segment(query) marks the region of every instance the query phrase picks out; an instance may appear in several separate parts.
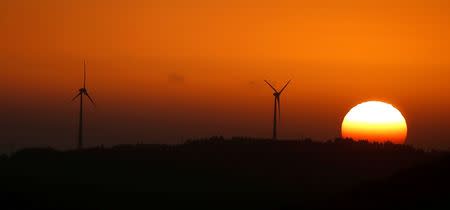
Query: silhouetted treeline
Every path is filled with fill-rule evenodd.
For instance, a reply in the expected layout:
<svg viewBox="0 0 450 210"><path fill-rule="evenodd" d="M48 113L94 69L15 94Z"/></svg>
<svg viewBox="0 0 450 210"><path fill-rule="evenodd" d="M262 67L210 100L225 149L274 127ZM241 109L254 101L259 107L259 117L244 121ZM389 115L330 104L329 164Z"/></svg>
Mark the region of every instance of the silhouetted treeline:
<svg viewBox="0 0 450 210"><path fill-rule="evenodd" d="M324 142L317 142L307 139L289 141L240 137L228 139L219 136L203 139L189 140L183 145L157 145L151 144L119 145L109 148L99 147L80 150L60 151L48 148L23 149L9 156L0 156L2 202L27 209L37 207L61 209L61 206L88 209L107 209L145 205L149 207L163 203L159 198L163 192L169 199L168 206L177 204L180 200L196 206L208 203L215 208L239 203L267 208L291 207L328 208L324 201L333 201L337 205L342 204L335 199L343 195L351 195L345 198L351 203L353 196L350 192L359 192L362 186L366 187L377 181L387 180L395 174L439 160L448 154L441 152L428 152L405 145L397 145L390 143L370 143L366 141L354 141L350 139L337 139ZM143 199L137 199L136 193L152 194ZM379 186L390 186L384 183Z"/></svg>

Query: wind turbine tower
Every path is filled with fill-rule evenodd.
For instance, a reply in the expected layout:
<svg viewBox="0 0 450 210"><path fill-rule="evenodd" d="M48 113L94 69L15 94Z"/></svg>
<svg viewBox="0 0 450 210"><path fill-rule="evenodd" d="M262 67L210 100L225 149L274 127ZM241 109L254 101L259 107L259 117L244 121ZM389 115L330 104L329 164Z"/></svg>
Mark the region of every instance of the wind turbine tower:
<svg viewBox="0 0 450 210"><path fill-rule="evenodd" d="M77 100L75 99L80 98L80 99L79 121L78 138L78 149L82 149L83 147L83 102L83 96L86 96L95 107L95 103L94 101L90 96L86 88L86 61L84 61L84 72L83 83L83 87L79 89L79 93L72 99L72 101Z"/></svg>
<svg viewBox="0 0 450 210"><path fill-rule="evenodd" d="M280 100L280 96L285 89L289 84L292 81L290 80L288 81L280 91L278 91L266 80L264 80L272 89L274 91L273 96L274 94L274 111L273 130L273 140L276 140L277 138L277 113L278 115L278 122L281 118L281 113Z"/></svg>

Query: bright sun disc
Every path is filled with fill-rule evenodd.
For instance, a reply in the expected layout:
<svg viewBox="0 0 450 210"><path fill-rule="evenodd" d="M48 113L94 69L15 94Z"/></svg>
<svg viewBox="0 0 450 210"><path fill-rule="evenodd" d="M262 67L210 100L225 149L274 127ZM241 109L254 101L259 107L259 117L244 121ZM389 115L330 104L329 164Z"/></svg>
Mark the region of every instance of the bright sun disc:
<svg viewBox="0 0 450 210"><path fill-rule="evenodd" d="M342 138L351 138L355 140L367 140L370 142L383 142L390 141L397 144L404 144L407 136L407 126L405 118L402 115L400 111L391 105L383 102L374 101L370 101L358 105L351 109L345 117L342 124Z"/></svg>

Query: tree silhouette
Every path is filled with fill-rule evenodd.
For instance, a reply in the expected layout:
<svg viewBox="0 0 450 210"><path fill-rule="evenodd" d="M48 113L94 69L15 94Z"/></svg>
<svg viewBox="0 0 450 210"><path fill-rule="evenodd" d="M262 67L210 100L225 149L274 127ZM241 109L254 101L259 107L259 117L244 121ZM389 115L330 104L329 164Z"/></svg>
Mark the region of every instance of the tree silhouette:
<svg viewBox="0 0 450 210"><path fill-rule="evenodd" d="M327 204L339 206L342 199L349 203L353 202L352 192L369 192L373 185L364 184L382 180L387 180L396 174L414 167L440 160L448 154L441 152L428 152L406 145L398 145L390 143L373 143L340 138L325 142L317 142L307 138L288 141L284 140L260 139L248 137L234 137L227 139L221 136L215 136L208 138L192 139L181 145L142 144L119 145L108 148L102 146L80 150L60 151L49 148L33 148L20 150L8 157L4 155L0 157L1 169L0 190L5 196L1 202L15 207L18 200L28 209L38 202L44 209L52 205L99 209L131 208L131 203L147 206L165 202L153 196L138 200L134 193L170 193L174 198L192 202L194 206L200 204L222 205L241 203L252 205L260 204L260 208L289 206L312 208ZM111 201L111 193L120 193L119 199ZM392 186L394 181L381 184L375 186ZM414 184L427 183L423 180L417 179ZM197 196L189 196L188 192L198 192ZM367 204L364 199L358 199L359 204ZM444 184L448 184L445 179L440 181ZM231 194L213 194L220 193L234 192ZM351 195L343 199L339 196ZM408 174L401 174L401 178ZM116 205L120 201L123 205Z"/></svg>

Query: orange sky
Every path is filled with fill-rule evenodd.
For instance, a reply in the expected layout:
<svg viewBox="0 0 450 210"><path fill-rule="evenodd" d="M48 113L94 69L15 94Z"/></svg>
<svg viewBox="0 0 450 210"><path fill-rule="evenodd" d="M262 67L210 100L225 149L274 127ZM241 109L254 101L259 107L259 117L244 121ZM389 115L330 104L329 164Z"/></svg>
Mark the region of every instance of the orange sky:
<svg viewBox="0 0 450 210"><path fill-rule="evenodd" d="M2 120L0 139L2 145L49 145L68 148L75 144L77 106L69 102L81 84L82 59L87 58L89 71L88 88L98 102L98 108L87 110L86 140L92 145L99 144L134 143L138 140L173 143L185 138L214 135L270 137L273 100L270 89L262 82L265 78L279 85L290 78L294 81L282 97L282 117L280 137L292 138L309 136L322 141L339 136L341 121L351 107L367 100L384 100L398 107L408 122L408 143L420 146L446 148L450 147L448 128L450 115L450 2L437 0L421 1L327 1L323 0L293 1L201 1L174 0L170 1L56 0L2 0L0 6L0 73L4 76L0 86L0 96L7 102L0 104Z"/></svg>

